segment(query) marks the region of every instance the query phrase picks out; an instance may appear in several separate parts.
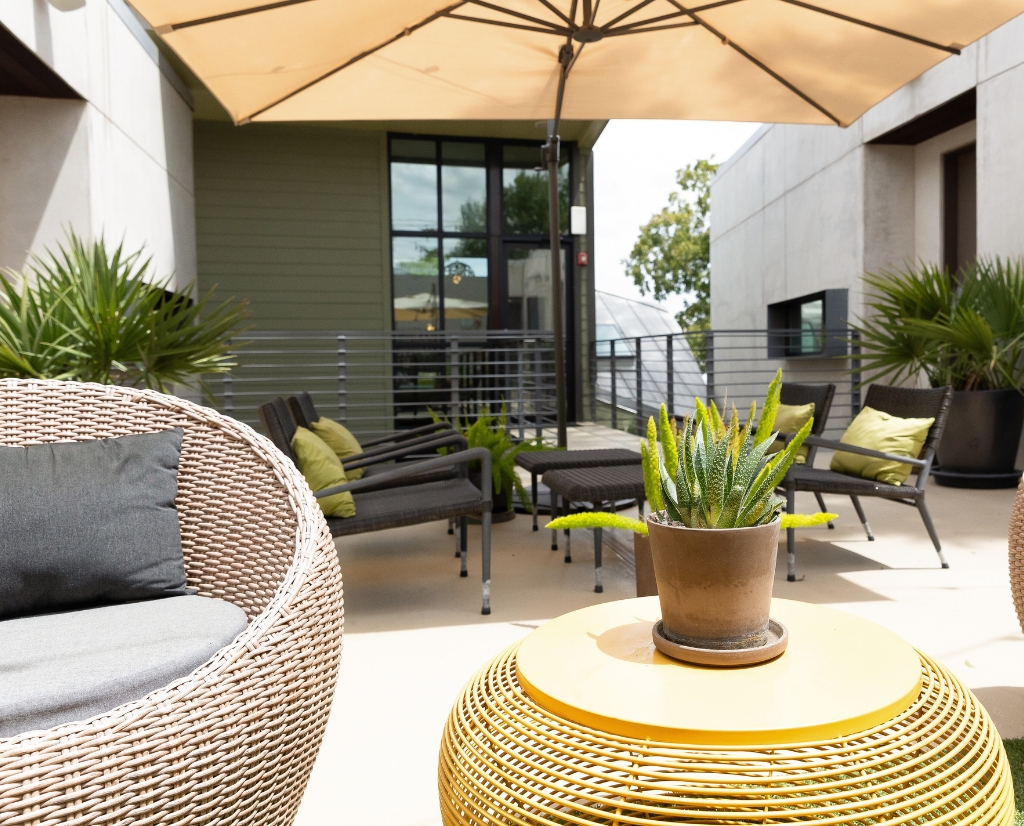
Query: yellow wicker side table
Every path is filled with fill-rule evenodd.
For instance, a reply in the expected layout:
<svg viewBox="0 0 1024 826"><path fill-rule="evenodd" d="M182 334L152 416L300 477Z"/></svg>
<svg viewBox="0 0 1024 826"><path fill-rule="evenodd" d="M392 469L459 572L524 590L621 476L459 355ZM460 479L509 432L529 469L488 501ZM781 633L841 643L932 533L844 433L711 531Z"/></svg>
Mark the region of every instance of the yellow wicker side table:
<svg viewBox="0 0 1024 826"><path fill-rule="evenodd" d="M716 669L677 663L654 649L649 630L661 616L656 597L595 605L549 622L483 668L465 687L451 713L443 735L439 764L440 807L445 825L495 826L499 824L745 824L1014 824L1013 794L1007 761L991 719L966 688L939 665L878 625L833 609L782 600L773 601L772 615L790 628L790 648L774 662L745 668Z"/></svg>

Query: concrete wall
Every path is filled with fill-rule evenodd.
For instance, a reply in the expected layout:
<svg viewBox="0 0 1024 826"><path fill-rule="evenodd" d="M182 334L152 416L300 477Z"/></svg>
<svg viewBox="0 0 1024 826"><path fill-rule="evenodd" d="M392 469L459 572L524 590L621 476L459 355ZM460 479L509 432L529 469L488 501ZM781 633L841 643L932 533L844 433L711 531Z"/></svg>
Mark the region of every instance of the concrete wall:
<svg viewBox="0 0 1024 826"><path fill-rule="evenodd" d="M851 316L863 314L861 278L865 271L878 271L914 260L942 261L942 154L977 141L978 254L1024 255L1024 125L1024 18L1018 18L942 63L877 105L848 128L776 124L762 129L721 168L712 185L712 325L717 328L766 326L766 305L828 288L849 288ZM976 86L977 119L915 146L868 145L869 141Z"/></svg>
<svg viewBox="0 0 1024 826"><path fill-rule="evenodd" d="M197 278L192 157L192 116L187 90L172 74L122 0L89 0L83 9L61 13L42 0L6 0L0 6L0 21L83 97L84 101L0 96L0 266L21 269L30 255L59 242L67 225L83 236L105 236L109 243L123 241L133 251L144 244L155 262L154 277L174 275L179 289Z"/></svg>

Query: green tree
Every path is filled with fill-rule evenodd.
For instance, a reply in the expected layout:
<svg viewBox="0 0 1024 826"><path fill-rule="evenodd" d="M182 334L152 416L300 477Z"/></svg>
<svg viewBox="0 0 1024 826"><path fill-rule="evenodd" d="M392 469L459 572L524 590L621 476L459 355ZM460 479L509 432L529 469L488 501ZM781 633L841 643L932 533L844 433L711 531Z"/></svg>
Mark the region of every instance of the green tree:
<svg viewBox="0 0 1024 826"><path fill-rule="evenodd" d="M660 302L668 295L677 293L689 296L686 306L677 316L677 321L685 331L702 331L710 329L710 245L709 236L710 180L719 165L710 160L701 160L678 171L676 179L680 190L669 193L669 203L644 225L629 257L623 263L642 294L650 293ZM700 342L694 340L691 345L700 360L702 356Z"/></svg>

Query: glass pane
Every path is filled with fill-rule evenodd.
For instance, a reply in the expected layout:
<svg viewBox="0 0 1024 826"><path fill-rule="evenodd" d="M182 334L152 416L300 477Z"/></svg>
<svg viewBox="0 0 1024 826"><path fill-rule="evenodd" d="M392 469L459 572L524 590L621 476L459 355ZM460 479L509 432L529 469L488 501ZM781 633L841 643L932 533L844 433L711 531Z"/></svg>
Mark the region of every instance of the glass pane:
<svg viewBox="0 0 1024 826"><path fill-rule="evenodd" d="M460 141L444 141L441 146L442 162L463 165L479 166L483 167L485 163L485 144Z"/></svg>
<svg viewBox="0 0 1024 826"><path fill-rule="evenodd" d="M445 231L462 232L486 232L486 171L484 167L446 165L442 166L442 187L443 227Z"/></svg>
<svg viewBox="0 0 1024 826"><path fill-rule="evenodd" d="M540 169L540 147L514 146L503 146L503 210L505 231L514 234L549 234L548 210L547 171ZM568 158L563 156L559 168L560 227L562 232L567 232L569 224L569 193Z"/></svg>
<svg viewBox="0 0 1024 826"><path fill-rule="evenodd" d="M394 139L391 142L391 161L399 161L436 163L436 142L431 140Z"/></svg>
<svg viewBox="0 0 1024 826"><path fill-rule="evenodd" d="M806 353L819 352L822 348L820 333L823 325L823 301L820 299L800 304L801 352Z"/></svg>
<svg viewBox="0 0 1024 826"><path fill-rule="evenodd" d="M447 330L482 330L487 328L488 302L488 276L487 243L485 239L445 239L444 244L444 306L445 326Z"/></svg>
<svg viewBox="0 0 1024 826"><path fill-rule="evenodd" d="M392 239L392 258L394 293L394 312L395 328L402 330L435 330L439 328L439 315L438 244L435 238L415 238L401 237Z"/></svg>
<svg viewBox="0 0 1024 826"><path fill-rule="evenodd" d="M507 251L508 293L508 328L526 330L552 330L551 297L551 253L549 249L512 248ZM562 249L562 265L564 274L565 256Z"/></svg>
<svg viewBox="0 0 1024 826"><path fill-rule="evenodd" d="M391 202L392 226L393 230L424 231L437 229L437 167L433 164L397 162L392 161L391 166Z"/></svg>

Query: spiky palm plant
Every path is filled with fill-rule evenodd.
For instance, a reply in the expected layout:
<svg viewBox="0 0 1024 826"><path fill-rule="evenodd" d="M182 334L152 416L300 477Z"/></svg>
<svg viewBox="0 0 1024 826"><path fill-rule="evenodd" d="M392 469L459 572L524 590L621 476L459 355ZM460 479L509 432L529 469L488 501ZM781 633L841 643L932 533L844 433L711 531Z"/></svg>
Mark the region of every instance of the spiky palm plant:
<svg viewBox="0 0 1024 826"><path fill-rule="evenodd" d="M102 238L89 244L68 230L66 242L45 257L32 257L24 274L6 270L0 280L0 376L52 378L143 386L166 391L171 384L188 384L203 374L225 372L234 365L230 344L246 314L244 304L227 302L214 306L211 292L197 301L170 290L171 280L152 278L152 260L142 258L142 250L127 254L121 244L109 252Z"/></svg>
<svg viewBox="0 0 1024 826"><path fill-rule="evenodd" d="M735 408L729 424L724 422L714 402L707 407L697 398L695 414L681 427L677 461L673 463L669 454L664 453L660 468L662 494L665 510L653 517L660 521L692 528L741 528L768 524L780 514L786 502L775 492L813 425L813 419L807 422L784 449L771 456L765 456L778 434L772 430L779 405L782 377L780 369L769 387L760 420L752 436L751 431L756 413L756 403L752 403L748 420L741 428ZM829 521L823 515L800 520L805 524L814 520Z"/></svg>

